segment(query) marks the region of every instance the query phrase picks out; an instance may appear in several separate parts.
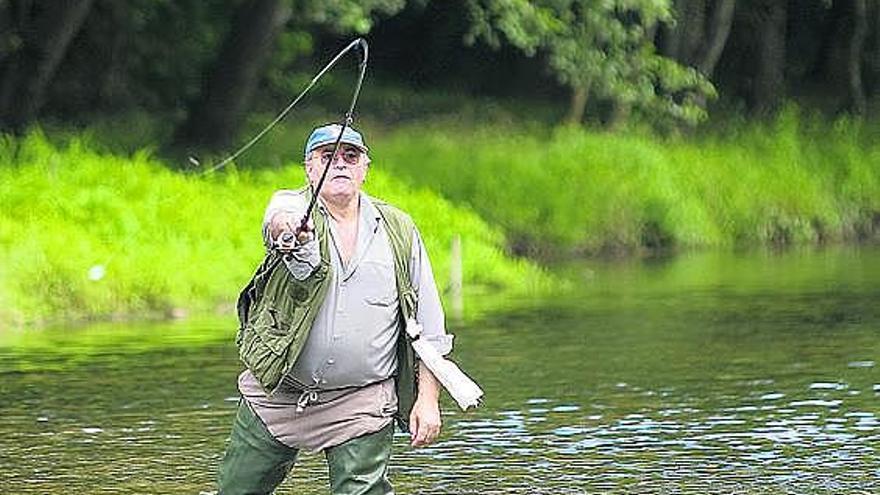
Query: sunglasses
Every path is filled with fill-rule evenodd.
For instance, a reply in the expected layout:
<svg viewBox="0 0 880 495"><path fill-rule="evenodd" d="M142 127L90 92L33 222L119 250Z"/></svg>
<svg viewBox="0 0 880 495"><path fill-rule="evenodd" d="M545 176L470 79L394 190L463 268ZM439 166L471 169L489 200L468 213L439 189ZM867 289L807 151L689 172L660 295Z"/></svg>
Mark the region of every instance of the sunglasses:
<svg viewBox="0 0 880 495"><path fill-rule="evenodd" d="M358 149L353 147L346 147L339 150L337 154L346 164L353 165L357 164L362 152ZM330 164L332 159L332 150L325 150L320 153L321 163L326 166Z"/></svg>

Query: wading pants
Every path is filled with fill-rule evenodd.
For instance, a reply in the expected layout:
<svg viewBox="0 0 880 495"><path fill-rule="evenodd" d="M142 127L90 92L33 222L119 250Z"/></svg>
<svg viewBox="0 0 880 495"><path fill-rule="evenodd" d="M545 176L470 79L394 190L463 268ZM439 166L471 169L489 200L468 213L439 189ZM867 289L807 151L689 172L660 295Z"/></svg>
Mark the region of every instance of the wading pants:
<svg viewBox="0 0 880 495"><path fill-rule="evenodd" d="M226 453L221 463L219 473L219 495L259 495L270 494L283 481L295 462L299 450L287 446L275 439L245 401L241 399L235 419ZM335 495L381 495L394 494L386 475L391 451L394 423L377 432L352 439L342 444L324 450L328 465L331 492Z"/></svg>

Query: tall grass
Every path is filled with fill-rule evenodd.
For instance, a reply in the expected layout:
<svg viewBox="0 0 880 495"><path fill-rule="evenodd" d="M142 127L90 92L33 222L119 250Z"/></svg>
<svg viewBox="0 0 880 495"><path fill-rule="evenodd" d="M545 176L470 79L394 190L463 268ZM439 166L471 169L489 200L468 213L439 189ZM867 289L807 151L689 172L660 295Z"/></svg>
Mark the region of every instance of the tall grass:
<svg viewBox="0 0 880 495"><path fill-rule="evenodd" d="M274 189L301 185L302 170L293 164L282 169L246 172L230 169L220 174L201 176L176 173L145 151L128 156L98 153L80 139L70 138L65 146L56 147L39 131L20 139L6 138L0 144L0 325L23 325L54 320L140 314L231 309L238 291L245 284L262 255L260 228L263 208ZM441 283L447 279L449 243L454 235L463 236L464 268L470 296L488 290L525 291L552 286L551 278L533 264L512 259L504 254L504 236L466 208L455 206L428 189L414 189L380 170L370 174L368 190L410 211L420 226ZM469 308L479 311L481 300L473 297Z"/></svg>
<svg viewBox="0 0 880 495"><path fill-rule="evenodd" d="M446 280L449 244L456 233L462 235L469 309L479 311L486 293L524 294L535 289L556 290L563 284L530 262L505 255L510 245L520 252L541 255L650 249L822 243L867 239L880 233L880 146L878 125L845 119L830 124L789 109L772 122L733 125L698 135L666 138L637 133L603 133L582 129L493 122L466 124L447 117L390 127L363 124L374 159L365 189L410 211L420 226L440 281ZM248 154L247 171L232 169L205 177L171 171L180 166L153 157L149 151L120 152L119 146L140 146L144 140L115 141L111 135L127 131L118 125L77 133L54 132L51 141L38 131L20 139L4 138L0 145L0 324L122 314L230 308L236 293L262 255L258 229L263 207L274 189L301 185L301 143L311 125L303 120L278 128ZM147 119L140 119L137 129L158 129Z"/></svg>
<svg viewBox="0 0 880 495"><path fill-rule="evenodd" d="M528 252L593 252L665 247L701 247L828 242L857 239L875 234L880 213L880 143L871 137L870 125L844 119L827 125L789 109L773 122L740 126L726 132L687 138L662 138L634 133L599 133L578 128L561 128L545 132L512 128L462 128L448 124L405 127L390 134L376 149L377 162L468 206L507 231L514 245Z"/></svg>

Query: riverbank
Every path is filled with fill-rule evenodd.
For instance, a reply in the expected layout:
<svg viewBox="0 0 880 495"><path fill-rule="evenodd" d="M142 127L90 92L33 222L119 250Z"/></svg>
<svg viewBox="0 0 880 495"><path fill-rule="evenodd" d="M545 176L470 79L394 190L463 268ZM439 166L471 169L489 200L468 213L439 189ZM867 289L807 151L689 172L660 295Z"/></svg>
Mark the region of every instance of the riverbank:
<svg viewBox="0 0 880 495"><path fill-rule="evenodd" d="M450 245L455 234L463 237L466 317L480 313L496 300L561 289L566 283L541 269L538 260L608 253L619 255L695 249L828 244L876 239L880 229L880 143L876 142L877 124L854 121L822 122L789 109L773 122L726 126L688 137L664 137L636 132L605 133L587 129L491 122L467 125L449 118L386 127L368 122L361 124L371 144L373 163L366 190L411 212L423 231L441 286L448 278ZM258 227L264 205L275 189L302 185L298 137L306 134L301 120L273 131L235 167L210 175L173 171L182 160L161 158L138 147L163 141L155 122L143 121L70 132L32 133L22 139L4 138L0 149L0 326L18 326L90 318L169 317L195 312L230 312L236 294L262 255Z"/></svg>
<svg viewBox="0 0 880 495"><path fill-rule="evenodd" d="M435 188L453 201L470 205L475 211L507 233L514 252L541 257L631 253L698 248L722 248L863 242L880 235L880 124L844 119L831 123L789 108L772 122L730 123L692 136L664 137L638 132L603 133L581 128L536 129L484 127L469 130L453 124L403 128L390 134L377 149L378 162L416 183Z"/></svg>
<svg viewBox="0 0 880 495"><path fill-rule="evenodd" d="M129 156L100 153L80 139L70 139L65 146L55 146L37 131L22 139L5 138L0 145L0 320L0 327L34 325L82 319L179 316L194 312L231 312L235 297L261 259L260 223L264 206L275 189L302 185L301 171L293 164L278 170L242 171L230 168L219 174L201 176L171 171L165 163L142 150ZM381 169L371 172L367 191L409 210L419 225L441 286L448 279L450 246L454 235L461 235L467 303L465 316L481 311L482 293L493 292L511 293L550 290L557 283L534 263L506 256L504 235L467 208L454 205L431 190L409 186Z"/></svg>

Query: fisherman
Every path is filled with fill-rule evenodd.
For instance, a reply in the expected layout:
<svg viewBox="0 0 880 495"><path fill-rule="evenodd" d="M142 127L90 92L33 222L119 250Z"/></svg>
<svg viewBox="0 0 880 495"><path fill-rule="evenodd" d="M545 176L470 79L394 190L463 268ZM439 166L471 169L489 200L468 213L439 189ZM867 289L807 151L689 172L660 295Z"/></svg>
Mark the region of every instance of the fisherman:
<svg viewBox="0 0 880 495"><path fill-rule="evenodd" d="M348 126L329 124L314 129L305 145L304 168L310 187L275 192L263 218L263 235L268 254L238 300L240 326L237 337L241 359L247 367L237 378L241 398L219 474L220 495L272 493L293 466L299 451L324 452L329 467L330 487L334 494L393 494L387 475L395 419L403 431L409 431L411 446L420 447L433 443L440 433L439 383L430 370L415 358L410 337L403 330L403 322L415 320L422 326L419 340L444 355L451 351L452 335L446 334L443 311L425 247L408 214L361 191L371 162L362 134ZM326 168L330 167L307 222L301 220Z"/></svg>

